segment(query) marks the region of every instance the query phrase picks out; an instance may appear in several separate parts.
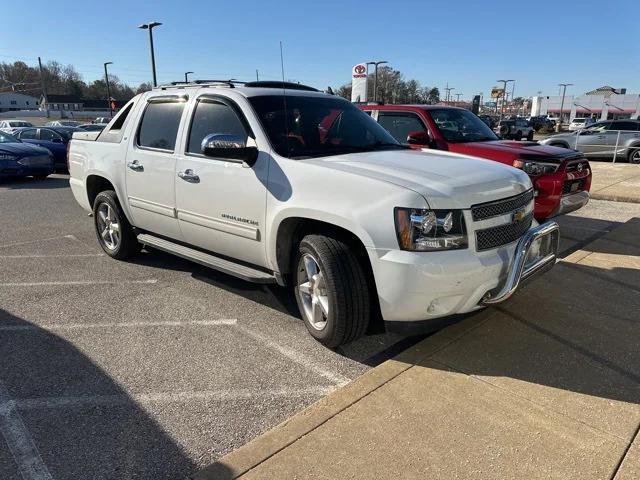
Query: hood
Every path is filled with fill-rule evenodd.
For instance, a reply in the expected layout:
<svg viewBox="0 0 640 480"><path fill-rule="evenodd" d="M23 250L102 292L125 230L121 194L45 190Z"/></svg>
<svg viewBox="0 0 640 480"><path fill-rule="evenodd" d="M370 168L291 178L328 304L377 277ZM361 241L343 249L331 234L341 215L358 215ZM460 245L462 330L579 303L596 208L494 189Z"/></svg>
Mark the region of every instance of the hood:
<svg viewBox="0 0 640 480"><path fill-rule="evenodd" d="M509 154L513 155L513 159L520 158L531 160L537 159L545 162L556 161L560 163L565 159L576 155L575 151L570 150L563 148L540 144L536 142L524 141L510 141L505 140L501 141L473 142L461 144L456 144L457 150L465 154L482 156L490 159L492 154Z"/></svg>
<svg viewBox="0 0 640 480"><path fill-rule="evenodd" d="M309 160L302 160L329 168L380 180L413 190L424 197L431 208L454 208L467 209L476 204L500 199L518 194L532 188L529 177L520 170L492 161L439 151L400 151L394 150L342 155Z"/></svg>
<svg viewBox="0 0 640 480"><path fill-rule="evenodd" d="M0 143L0 152L5 153L24 156L50 154L50 151L45 148L34 145L27 143Z"/></svg>

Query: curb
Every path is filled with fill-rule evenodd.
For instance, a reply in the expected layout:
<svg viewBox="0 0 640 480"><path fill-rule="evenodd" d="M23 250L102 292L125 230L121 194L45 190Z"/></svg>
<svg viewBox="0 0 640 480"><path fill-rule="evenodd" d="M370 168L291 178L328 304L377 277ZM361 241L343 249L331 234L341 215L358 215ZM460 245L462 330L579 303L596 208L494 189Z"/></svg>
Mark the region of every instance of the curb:
<svg viewBox="0 0 640 480"><path fill-rule="evenodd" d="M636 196L621 195L602 193L594 192L590 192L590 198L597 200L604 200L617 202L636 203L640 203L640 197Z"/></svg>
<svg viewBox="0 0 640 480"><path fill-rule="evenodd" d="M486 309L471 317L438 332L401 353L397 356L370 370L347 385L325 397L239 448L229 453L210 465L190 476L187 480L231 480L239 477L317 428L368 395L392 380L428 356L432 355L490 319L496 312L490 309Z"/></svg>

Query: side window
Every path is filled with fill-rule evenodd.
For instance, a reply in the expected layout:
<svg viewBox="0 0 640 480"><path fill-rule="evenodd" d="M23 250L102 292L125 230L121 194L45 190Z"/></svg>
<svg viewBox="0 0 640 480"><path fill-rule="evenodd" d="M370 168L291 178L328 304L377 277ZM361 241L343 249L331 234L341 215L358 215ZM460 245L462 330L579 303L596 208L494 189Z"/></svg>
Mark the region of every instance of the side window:
<svg viewBox="0 0 640 480"><path fill-rule="evenodd" d="M61 137L55 132L51 130L45 129L41 129L40 132L40 138L41 140L52 141L55 139L60 139Z"/></svg>
<svg viewBox="0 0 640 480"><path fill-rule="evenodd" d="M131 102L120 111L116 117L112 125L110 126L109 131L114 131L122 129L129 114L134 104L135 103Z"/></svg>
<svg viewBox="0 0 640 480"><path fill-rule="evenodd" d="M21 139L36 139L36 135L37 131L36 129L27 129L20 132L19 137Z"/></svg>
<svg viewBox="0 0 640 480"><path fill-rule="evenodd" d="M192 119L188 142L186 152L200 154L202 141L208 134L226 134L240 137L246 143L248 135L246 130L242 122L233 108L225 103L211 99L200 99L197 104Z"/></svg>
<svg viewBox="0 0 640 480"><path fill-rule="evenodd" d="M378 115L378 123L382 126L399 142L403 144L407 144L407 139L410 133L417 132L428 133L423 123L415 114L405 113L384 112L380 111Z"/></svg>
<svg viewBox="0 0 640 480"><path fill-rule="evenodd" d="M138 146L169 151L174 151L176 140L181 118L185 103L176 101L153 101L148 103L142 118L138 133L137 140Z"/></svg>
<svg viewBox="0 0 640 480"><path fill-rule="evenodd" d="M637 126L635 122L625 121L617 121L612 123L611 130L633 131L637 131Z"/></svg>

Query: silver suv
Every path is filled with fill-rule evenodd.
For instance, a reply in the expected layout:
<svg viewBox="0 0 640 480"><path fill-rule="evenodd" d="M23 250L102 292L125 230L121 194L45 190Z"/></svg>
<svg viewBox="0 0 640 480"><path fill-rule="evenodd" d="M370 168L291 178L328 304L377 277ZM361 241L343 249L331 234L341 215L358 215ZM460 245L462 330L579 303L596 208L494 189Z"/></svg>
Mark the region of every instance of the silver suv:
<svg viewBox="0 0 640 480"><path fill-rule="evenodd" d="M587 157L592 158L613 159L627 161L631 163L640 164L640 120L614 120L598 122L586 128L576 132L564 133L547 137L538 143L574 149L580 151Z"/></svg>

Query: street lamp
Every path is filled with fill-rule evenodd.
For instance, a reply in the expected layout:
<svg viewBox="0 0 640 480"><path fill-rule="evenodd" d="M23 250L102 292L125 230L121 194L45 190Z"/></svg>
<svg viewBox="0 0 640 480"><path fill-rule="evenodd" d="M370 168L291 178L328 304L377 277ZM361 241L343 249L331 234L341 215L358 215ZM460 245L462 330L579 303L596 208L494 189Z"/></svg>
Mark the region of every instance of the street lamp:
<svg viewBox="0 0 640 480"><path fill-rule="evenodd" d="M188 76L189 74L193 74L195 72L189 71L187 72L185 72L185 83L188 83Z"/></svg>
<svg viewBox="0 0 640 480"><path fill-rule="evenodd" d="M107 69L107 65L113 64L113 62L106 62L102 65L104 65L105 77L107 92L107 101L110 114L110 117L114 116L113 115L113 110L111 101L110 86Z"/></svg>
<svg viewBox="0 0 640 480"><path fill-rule="evenodd" d="M381 64L386 64L389 62L387 61L377 61L373 62L366 62L366 65L373 65L375 66L374 77L374 96L373 101L377 103L377 90L378 70L378 66Z"/></svg>
<svg viewBox="0 0 640 480"><path fill-rule="evenodd" d="M152 69L153 77L153 86L155 87L157 86L156 71L155 61L153 40L153 36L152 32L153 28L162 25L162 23L154 21L146 24L142 24L137 28L144 29L148 29L149 33L150 48Z"/></svg>
<svg viewBox="0 0 640 480"><path fill-rule="evenodd" d="M500 79L502 80L497 80L497 82L502 82L503 84L503 96L502 94L503 99L502 104L500 117L501 121L504 115L505 100L506 92L506 86L508 82L515 82L515 80L511 79L506 79L508 80Z"/></svg>
<svg viewBox="0 0 640 480"><path fill-rule="evenodd" d="M566 91L566 87L568 86L572 86L574 84L566 83L557 84L563 88L562 98L561 103L559 121L557 125L556 126L556 131L559 132L561 131L561 125L563 121L563 110Z"/></svg>

